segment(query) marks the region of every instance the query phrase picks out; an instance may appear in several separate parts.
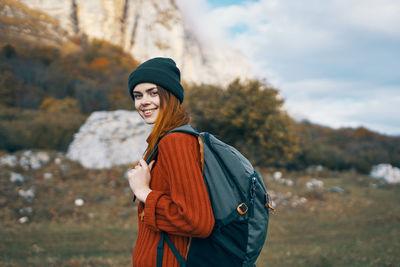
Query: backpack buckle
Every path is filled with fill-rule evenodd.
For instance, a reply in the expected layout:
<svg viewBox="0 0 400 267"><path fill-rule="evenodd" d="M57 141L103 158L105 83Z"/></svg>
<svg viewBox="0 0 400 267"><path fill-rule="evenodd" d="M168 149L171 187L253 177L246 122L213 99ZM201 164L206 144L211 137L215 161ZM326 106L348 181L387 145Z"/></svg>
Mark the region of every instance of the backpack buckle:
<svg viewBox="0 0 400 267"><path fill-rule="evenodd" d="M242 203L238 205L237 210L239 214L244 215L246 212L247 214L248 209L247 205L244 203Z"/></svg>

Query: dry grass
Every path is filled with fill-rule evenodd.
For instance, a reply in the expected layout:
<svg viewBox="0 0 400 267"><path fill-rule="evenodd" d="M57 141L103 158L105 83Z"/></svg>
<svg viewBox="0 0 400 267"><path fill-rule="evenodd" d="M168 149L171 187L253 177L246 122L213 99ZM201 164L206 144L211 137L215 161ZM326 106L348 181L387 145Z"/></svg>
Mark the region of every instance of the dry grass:
<svg viewBox="0 0 400 267"><path fill-rule="evenodd" d="M129 266L131 262L131 253L137 232L136 207L132 204L127 182L123 177L125 167L117 167L107 170L85 170L77 164L62 158L62 164L50 163L38 171L4 168L0 169L0 217L2 221L0 227L0 266ZM337 194L322 190L323 198L313 198L304 205L295 208L287 206L279 206L270 219L269 233L266 244L256 266L396 266L400 260L400 205L399 186L391 186L372 189L370 178L351 173L328 173L318 179L324 180L325 188L339 186L346 190L344 194ZM268 187L274 191L287 192L302 196L308 192L303 185L311 177L303 173L287 174L295 181L294 186L288 187L272 181L268 181ZM18 210L24 206L30 206L34 211L29 223L25 224L18 223ZM18 189L25 189L35 187L36 196L32 203L23 202L18 195ZM21 172L27 180L21 185L10 183L8 174L11 170ZM85 204L79 208L73 204L76 198L85 199ZM43 178L44 172L52 172L54 177L48 180Z"/></svg>

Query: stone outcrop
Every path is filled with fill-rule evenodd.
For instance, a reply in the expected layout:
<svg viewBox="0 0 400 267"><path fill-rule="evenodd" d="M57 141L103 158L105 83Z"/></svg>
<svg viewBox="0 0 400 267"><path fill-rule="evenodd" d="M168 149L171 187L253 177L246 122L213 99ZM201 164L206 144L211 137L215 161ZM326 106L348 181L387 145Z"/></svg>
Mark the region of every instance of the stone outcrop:
<svg viewBox="0 0 400 267"><path fill-rule="evenodd" d="M68 32L61 26L58 20L43 12L31 9L25 5L16 1L8 0L0 0L0 30L1 38L3 42L10 40L14 42L39 42L51 46L60 46L69 40L67 36Z"/></svg>
<svg viewBox="0 0 400 267"><path fill-rule="evenodd" d="M147 146L146 139L151 130L150 126L146 125L138 113L133 111L118 110L109 112L105 111L93 112L75 135L73 141L68 148L67 157L72 160L79 161L84 167L94 169L110 168L115 165L123 165L136 162L142 158L144 150Z"/></svg>
<svg viewBox="0 0 400 267"><path fill-rule="evenodd" d="M238 77L244 78L253 76L250 68L250 64L242 54L227 47L206 46L200 43L195 35L186 25L181 12L173 0L61 0L57 1L47 0L1 0L8 9L18 6L25 11L28 7L47 16L43 21L38 18L43 27L51 28L59 34L47 34L50 39L55 38L59 42L67 37L84 36L105 40L122 47L140 61L157 56L173 57L181 69L183 78L189 82L219 84L225 84ZM1 16L10 17L10 12L2 12Z"/></svg>
<svg viewBox="0 0 400 267"><path fill-rule="evenodd" d="M370 174L373 178L381 179L385 182L391 184L396 184L400 183L400 169L396 167L394 167L390 164L380 164L373 166L373 167Z"/></svg>

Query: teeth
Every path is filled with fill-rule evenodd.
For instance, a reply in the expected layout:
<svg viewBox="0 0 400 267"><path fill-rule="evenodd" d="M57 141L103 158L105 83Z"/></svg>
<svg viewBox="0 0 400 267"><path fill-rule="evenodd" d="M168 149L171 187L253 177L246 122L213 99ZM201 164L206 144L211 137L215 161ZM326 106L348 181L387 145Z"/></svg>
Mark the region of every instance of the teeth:
<svg viewBox="0 0 400 267"><path fill-rule="evenodd" d="M152 113L152 110L147 110L143 112L145 113L143 114L146 114L147 115Z"/></svg>

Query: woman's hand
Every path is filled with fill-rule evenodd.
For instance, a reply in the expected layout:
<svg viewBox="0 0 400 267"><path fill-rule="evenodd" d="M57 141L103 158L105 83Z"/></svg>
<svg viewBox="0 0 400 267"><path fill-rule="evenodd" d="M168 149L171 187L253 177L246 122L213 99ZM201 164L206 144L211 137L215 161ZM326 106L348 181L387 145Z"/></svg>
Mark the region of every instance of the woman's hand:
<svg viewBox="0 0 400 267"><path fill-rule="evenodd" d="M149 186L151 178L151 176L150 172L153 166L155 161L151 161L149 165L142 159L141 159L134 169L132 169L127 173L130 187L137 199L142 202L145 202L146 199L151 190Z"/></svg>

